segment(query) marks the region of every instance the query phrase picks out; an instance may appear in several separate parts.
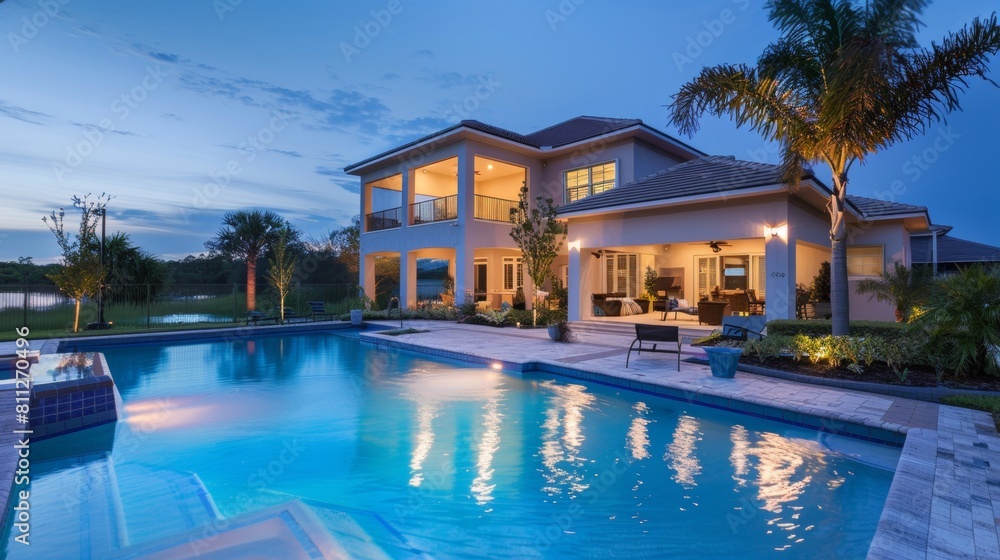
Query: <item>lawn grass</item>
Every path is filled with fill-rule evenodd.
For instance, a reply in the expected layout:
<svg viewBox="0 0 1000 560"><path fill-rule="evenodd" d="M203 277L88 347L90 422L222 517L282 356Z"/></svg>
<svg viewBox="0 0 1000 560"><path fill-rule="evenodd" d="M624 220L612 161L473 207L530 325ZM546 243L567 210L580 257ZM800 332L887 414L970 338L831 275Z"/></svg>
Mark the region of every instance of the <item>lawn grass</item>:
<svg viewBox="0 0 1000 560"><path fill-rule="evenodd" d="M946 396L941 398L941 403L954 406L985 411L991 413L999 431L1000 431L1000 396L984 395L955 395L953 396Z"/></svg>

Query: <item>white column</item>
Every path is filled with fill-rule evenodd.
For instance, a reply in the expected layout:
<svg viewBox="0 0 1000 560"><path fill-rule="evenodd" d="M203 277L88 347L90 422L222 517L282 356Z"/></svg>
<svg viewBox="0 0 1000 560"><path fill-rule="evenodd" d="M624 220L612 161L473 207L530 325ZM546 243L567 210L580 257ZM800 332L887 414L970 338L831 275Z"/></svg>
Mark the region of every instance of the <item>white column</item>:
<svg viewBox="0 0 1000 560"><path fill-rule="evenodd" d="M579 241L569 242L569 253L567 285L568 309L568 319L571 321L577 321L582 320L582 314L583 304L581 295L582 285L582 269L580 243Z"/></svg>
<svg viewBox="0 0 1000 560"><path fill-rule="evenodd" d="M416 252L408 251L402 251L400 255L400 298L401 306L411 308L416 306L417 280Z"/></svg>
<svg viewBox="0 0 1000 560"><path fill-rule="evenodd" d="M401 206L400 215L401 227L406 229L410 224L410 205L414 200L414 184L411 171L405 168L401 173L401 179L402 183L401 192Z"/></svg>
<svg viewBox="0 0 1000 560"><path fill-rule="evenodd" d="M796 297L796 242L793 231L788 225L778 228L779 235L774 236L769 232L765 232L766 302L766 317L768 321L779 319L796 319L795 301Z"/></svg>
<svg viewBox="0 0 1000 560"><path fill-rule="evenodd" d="M456 236L455 253L455 301L458 306L465 302L467 297L471 298L474 290L474 255L475 247L470 238L473 232L474 194L474 184L475 180L473 155L467 146L463 146L458 152L457 219L458 232Z"/></svg>
<svg viewBox="0 0 1000 560"><path fill-rule="evenodd" d="M359 281L361 286L365 293L369 298L374 299L376 286L375 281L375 255L361 253L359 260Z"/></svg>

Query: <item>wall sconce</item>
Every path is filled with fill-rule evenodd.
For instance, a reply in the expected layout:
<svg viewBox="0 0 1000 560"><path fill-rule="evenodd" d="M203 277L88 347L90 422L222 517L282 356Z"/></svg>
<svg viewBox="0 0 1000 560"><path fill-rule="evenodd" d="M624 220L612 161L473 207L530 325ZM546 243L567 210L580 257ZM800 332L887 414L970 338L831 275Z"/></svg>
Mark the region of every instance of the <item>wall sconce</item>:
<svg viewBox="0 0 1000 560"><path fill-rule="evenodd" d="M667 244L663 246L663 252L667 252L669 251L671 246L668 244Z"/></svg>
<svg viewBox="0 0 1000 560"><path fill-rule="evenodd" d="M786 226L770 226L764 225L764 236L774 238L778 237L782 237L786 230Z"/></svg>
<svg viewBox="0 0 1000 560"><path fill-rule="evenodd" d="M570 241L567 245L569 250L574 250L579 251L581 248L581 244L582 244L581 240L576 240L572 241Z"/></svg>

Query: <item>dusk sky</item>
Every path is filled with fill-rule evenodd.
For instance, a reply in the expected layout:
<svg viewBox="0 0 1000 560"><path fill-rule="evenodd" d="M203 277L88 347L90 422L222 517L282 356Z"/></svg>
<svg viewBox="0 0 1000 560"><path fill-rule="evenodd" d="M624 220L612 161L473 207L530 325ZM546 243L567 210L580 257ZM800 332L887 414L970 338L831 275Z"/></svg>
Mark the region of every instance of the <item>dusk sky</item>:
<svg viewBox="0 0 1000 560"><path fill-rule="evenodd" d="M475 119L525 134L578 115L637 118L708 153L776 162L774 146L724 120L705 117L702 131L690 140L667 126L670 97L704 65L753 61L776 35L759 0L715 0L702 2L574 0L482 2L387 0L345 2L327 1L192 0L165 2L118 0L6 0L0 7L2 85L0 91L0 183L3 195L0 223L0 261L31 255L38 262L54 262L59 250L41 218L79 194L108 192L115 196L108 214L108 231L124 230L143 248L166 259L201 253L227 211L250 207L273 209L315 238L344 225L359 211L357 179L343 174L344 166L465 119ZM975 78L961 100L964 111L930 127L928 135L875 156L852 171L849 193L929 206L933 222L955 226L955 236L1000 246L997 223L1000 183L995 176L1000 126L1000 88ZM924 15L923 45L998 7L996 0L970 0L933 3ZM992 60L993 79L1000 82L1000 61Z"/></svg>

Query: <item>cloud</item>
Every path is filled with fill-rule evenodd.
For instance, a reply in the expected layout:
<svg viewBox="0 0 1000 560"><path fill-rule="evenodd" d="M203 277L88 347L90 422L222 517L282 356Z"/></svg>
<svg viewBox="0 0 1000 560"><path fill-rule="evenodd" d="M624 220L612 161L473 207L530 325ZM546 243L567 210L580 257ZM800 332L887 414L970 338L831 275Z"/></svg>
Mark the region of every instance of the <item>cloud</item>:
<svg viewBox="0 0 1000 560"><path fill-rule="evenodd" d="M181 122L185 121L184 120L184 119L174 113L164 113L163 112L162 117L169 119L174 120Z"/></svg>
<svg viewBox="0 0 1000 560"><path fill-rule="evenodd" d="M104 134L113 134L123 136L140 137L141 135L131 131L126 130L106 129L94 124L82 123L74 121L68 121L69 124L81 130L90 131L98 131Z"/></svg>
<svg viewBox="0 0 1000 560"><path fill-rule="evenodd" d="M436 60L436 56L434 52L430 50L426 49L420 49L413 52L413 55L418 58L423 58L431 60Z"/></svg>
<svg viewBox="0 0 1000 560"><path fill-rule="evenodd" d="M428 70L422 75L417 77L417 80L435 85L443 89L472 86L478 85L480 77L476 75L463 74L456 72L441 72Z"/></svg>
<svg viewBox="0 0 1000 560"><path fill-rule="evenodd" d="M0 115L31 124L42 125L50 124L49 122L57 117L46 113L30 110L10 104L0 99Z"/></svg>
<svg viewBox="0 0 1000 560"><path fill-rule="evenodd" d="M268 152L272 152L294 158L302 158L303 156L302 154L296 151L290 150L285 150L275 149L271 148L273 149L268 149Z"/></svg>

